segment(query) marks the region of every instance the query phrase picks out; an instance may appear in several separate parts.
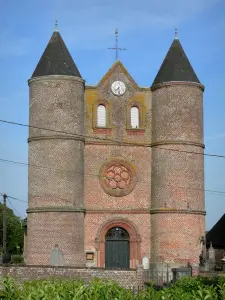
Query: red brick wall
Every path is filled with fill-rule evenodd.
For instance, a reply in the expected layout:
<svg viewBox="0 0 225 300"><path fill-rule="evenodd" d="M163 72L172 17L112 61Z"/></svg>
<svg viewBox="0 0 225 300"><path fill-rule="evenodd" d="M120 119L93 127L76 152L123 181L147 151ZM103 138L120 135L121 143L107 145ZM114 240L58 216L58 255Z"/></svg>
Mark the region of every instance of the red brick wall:
<svg viewBox="0 0 225 300"><path fill-rule="evenodd" d="M110 223L113 223L112 227L119 226L123 227L127 225L127 230L130 235L137 235L130 244L131 251L136 252L131 256L130 266L135 267L141 260L144 255L150 257L150 215L151 173L151 149L147 147L131 147L127 146L121 147L110 145L85 145L85 205L86 209L85 220L85 251L95 251L99 247L95 256L95 265L103 267L105 262L104 253L104 246L97 246L96 239L104 243L104 238L102 235L106 226L110 227ZM100 183L100 179L98 175L101 167L105 162L115 159L116 156L130 163L134 166L136 173L136 182L133 191L128 195L121 197L115 197L106 193L102 188Z"/></svg>
<svg viewBox="0 0 225 300"><path fill-rule="evenodd" d="M84 209L83 205L84 183L84 138L74 136L73 134L84 134L84 82L79 78L68 76L44 76L31 79L29 82L30 90L30 125L42 128L52 129L53 131L37 129L33 127L29 128L29 158L28 187L29 199L27 223L28 228L27 235L26 260L27 264L44 264L48 265L50 262L51 251L57 243L64 255L65 265L69 265L84 266ZM61 131L72 133L66 135Z"/></svg>
<svg viewBox="0 0 225 300"><path fill-rule="evenodd" d="M201 251L200 244L200 237L205 234L204 185L204 158L203 154L204 150L203 139L203 109L202 88L199 84L179 83L170 83L159 85L157 89L153 89L152 112L152 128L153 132L152 141L152 185L151 218L152 233L151 246L151 257L153 261L167 261L171 263L180 263L184 265L188 262L195 264L199 263L199 256Z"/></svg>

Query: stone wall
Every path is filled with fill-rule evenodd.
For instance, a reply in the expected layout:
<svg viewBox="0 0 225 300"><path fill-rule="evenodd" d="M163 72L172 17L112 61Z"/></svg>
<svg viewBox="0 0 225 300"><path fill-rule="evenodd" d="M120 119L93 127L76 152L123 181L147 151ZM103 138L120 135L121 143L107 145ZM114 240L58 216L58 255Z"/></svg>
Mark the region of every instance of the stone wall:
<svg viewBox="0 0 225 300"><path fill-rule="evenodd" d="M5 276L9 276L15 278L18 282L22 282L30 280L47 279L54 277L63 279L67 278L81 280L87 283L94 278L98 278L103 279L112 280L116 282L121 286L126 288L133 289L141 288L143 285L143 269L140 265L135 271L135 269L129 270L114 270L99 268L87 268L63 267L39 266L19 266L12 265L8 266L0 266L0 277Z"/></svg>

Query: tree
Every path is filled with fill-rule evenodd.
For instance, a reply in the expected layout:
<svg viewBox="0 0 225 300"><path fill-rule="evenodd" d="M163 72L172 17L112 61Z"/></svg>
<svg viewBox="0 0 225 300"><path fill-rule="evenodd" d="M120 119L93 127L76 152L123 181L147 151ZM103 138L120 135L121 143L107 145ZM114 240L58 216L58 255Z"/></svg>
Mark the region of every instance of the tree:
<svg viewBox="0 0 225 300"><path fill-rule="evenodd" d="M24 234L23 230L22 221L19 217L14 214L13 210L7 207L6 211L7 229L6 239L7 241L7 252L11 254L22 253L23 249ZM3 240L3 233L2 229L3 227L2 220L2 216L3 204L0 203L0 244L2 248Z"/></svg>

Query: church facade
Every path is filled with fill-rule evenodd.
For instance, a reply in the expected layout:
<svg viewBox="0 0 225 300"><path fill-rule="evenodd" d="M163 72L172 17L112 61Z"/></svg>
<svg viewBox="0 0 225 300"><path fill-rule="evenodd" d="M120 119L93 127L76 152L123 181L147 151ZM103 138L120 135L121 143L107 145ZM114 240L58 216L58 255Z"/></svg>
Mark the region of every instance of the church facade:
<svg viewBox="0 0 225 300"><path fill-rule="evenodd" d="M136 268L145 256L154 264L169 262L172 265L198 264L201 251L201 238L205 232L203 114L203 86L199 81L177 37L174 40L151 87L147 88L141 87L137 84L120 61L116 61L95 87L87 85L82 78L59 32L55 30L29 82L30 95L29 164L29 201L27 213L27 234L25 252L25 257L27 265L50 265L52 249L59 249L61 257L61 264L66 266L85 266L116 268Z"/></svg>

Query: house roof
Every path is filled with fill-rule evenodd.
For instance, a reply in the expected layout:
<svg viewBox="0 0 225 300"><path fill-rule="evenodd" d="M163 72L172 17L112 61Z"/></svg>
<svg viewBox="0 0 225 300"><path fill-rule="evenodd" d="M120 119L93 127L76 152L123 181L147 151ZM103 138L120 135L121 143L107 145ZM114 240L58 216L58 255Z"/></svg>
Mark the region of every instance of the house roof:
<svg viewBox="0 0 225 300"><path fill-rule="evenodd" d="M174 81L189 82L193 82L200 83L200 82L193 69L186 55L178 38L175 38L172 43L162 64L159 70L157 75L154 80L153 85L168 82Z"/></svg>
<svg viewBox="0 0 225 300"><path fill-rule="evenodd" d="M59 32L58 31L54 31L45 49L43 54L40 59L37 65L35 70L32 75L32 78L35 77L53 75L63 75L81 77L80 73L71 56Z"/></svg>
<svg viewBox="0 0 225 300"><path fill-rule="evenodd" d="M216 248L225 247L225 213L213 227L210 231L207 232L206 237L206 243L209 244L210 244L211 241L213 246L214 247Z"/></svg>

